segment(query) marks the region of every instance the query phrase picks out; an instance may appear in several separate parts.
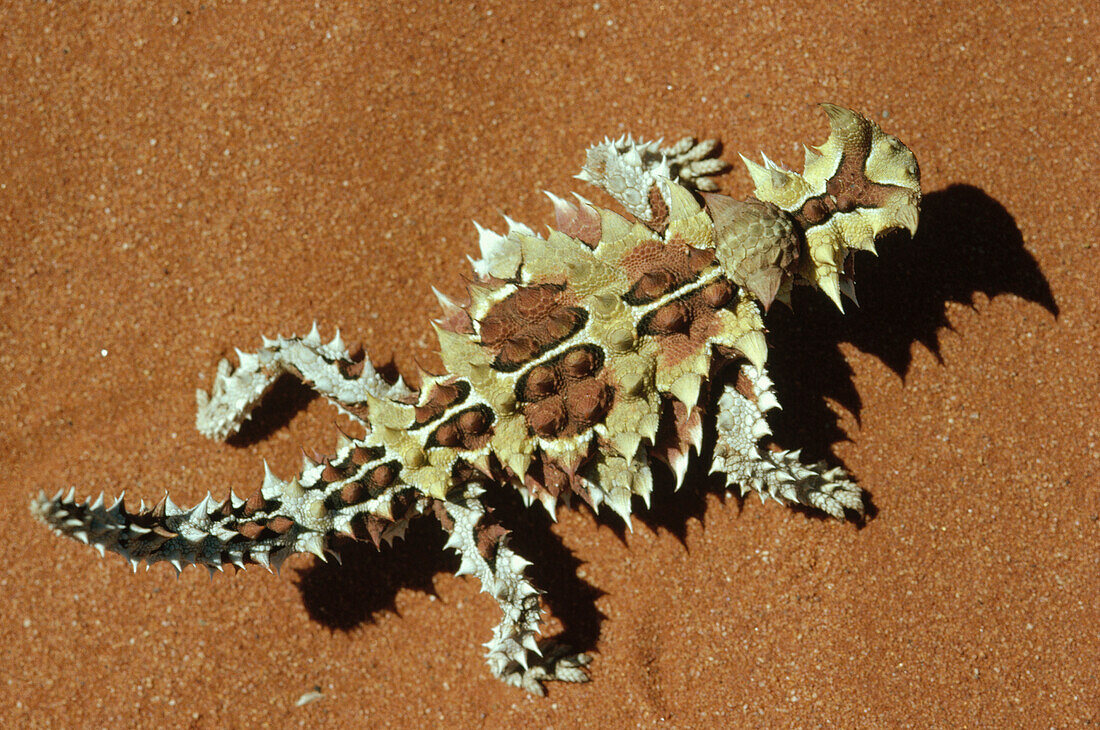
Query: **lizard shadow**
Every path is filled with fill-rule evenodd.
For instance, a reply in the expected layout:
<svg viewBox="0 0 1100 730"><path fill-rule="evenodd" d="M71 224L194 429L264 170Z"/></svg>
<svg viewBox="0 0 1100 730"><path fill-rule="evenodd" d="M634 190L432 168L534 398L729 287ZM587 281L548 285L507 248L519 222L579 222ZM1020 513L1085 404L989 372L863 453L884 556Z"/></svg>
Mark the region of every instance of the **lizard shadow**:
<svg viewBox="0 0 1100 730"><path fill-rule="evenodd" d="M236 449L254 445L265 440L281 429L286 428L296 414L306 409L312 401L318 397L316 393L294 377L284 374L278 378L256 408L251 412L251 417L242 424L239 430L228 437L225 442Z"/></svg>
<svg viewBox="0 0 1100 730"><path fill-rule="evenodd" d="M436 519L426 518L411 521L405 537L377 550L372 543L358 541L351 538L339 538L331 544L340 560L317 561L299 571L297 586L310 618L333 630L349 631L362 624L373 623L376 616L384 612L398 613L395 598L400 590L405 589L436 596L433 579L437 573L454 572L458 567L458 561L454 554L444 550L443 532Z"/></svg>
<svg viewBox="0 0 1100 730"><path fill-rule="evenodd" d="M868 254L857 255L856 289L860 306L845 302L847 313L842 315L827 297L803 287L796 288L791 309L778 304L768 313L768 367L783 408L768 413L776 442L788 448L801 448L806 459L844 465L833 453L834 445L849 438L828 402L833 401L860 422L862 401L853 381L853 370L838 347L844 342L874 356L904 380L913 361L913 344L923 345L940 363L940 332L952 329L946 313L949 302L973 306L977 293L989 298L1006 293L1039 305L1057 319L1059 309L1048 283L1028 250L1010 212L978 187L960 184L927 194L923 199L920 226L913 241L905 234L893 234L879 241L880 259ZM636 516L653 530L667 530L683 542L689 518L704 521L707 493L725 493L724 478L707 475L713 443L713 420L706 421L707 436L701 456L694 460L685 480L707 485L707 489L672 492L672 480L663 469L657 471L653 508ZM817 511L795 507L809 519L830 519ZM873 502L868 505L866 519L873 518L876 512Z"/></svg>
<svg viewBox="0 0 1100 730"><path fill-rule="evenodd" d="M977 187L959 184L924 196L919 230L912 242L899 233L881 241L882 258L866 255L857 258L856 292L861 304L842 314L824 297L810 291L797 291L792 310L780 308L769 316L769 366L784 408L769 417L779 442L801 445L807 458L836 460L831 453L832 445L848 438L826 401L833 400L860 422L862 402L852 380L853 372L837 346L845 342L877 358L904 380L913 362L913 344L923 345L941 364L940 332L953 329L947 317L947 304L958 303L975 308L974 298L977 293L989 298L1008 293L1039 305L1056 318L1060 312L1047 281L1024 246L1023 237L1009 211Z"/></svg>
<svg viewBox="0 0 1100 730"><path fill-rule="evenodd" d="M457 555L444 549L444 532L436 519L427 516L410 522L406 537L377 551L372 544L342 538L332 545L340 555L340 561L318 562L299 571L298 589L310 618L334 630L348 631L362 624L371 623L378 614L386 611L397 613L396 596L403 588L436 596L433 580L437 574L454 574L460 565ZM561 631L551 640L579 652L588 652L595 648L604 616L596 606L596 601L604 593L577 576L581 563L552 530L549 516L541 509L526 509L517 491L510 489L489 489L484 499L498 521L510 529L510 547L533 563L527 569L527 575L535 586L544 591L543 600L550 614L561 623Z"/></svg>

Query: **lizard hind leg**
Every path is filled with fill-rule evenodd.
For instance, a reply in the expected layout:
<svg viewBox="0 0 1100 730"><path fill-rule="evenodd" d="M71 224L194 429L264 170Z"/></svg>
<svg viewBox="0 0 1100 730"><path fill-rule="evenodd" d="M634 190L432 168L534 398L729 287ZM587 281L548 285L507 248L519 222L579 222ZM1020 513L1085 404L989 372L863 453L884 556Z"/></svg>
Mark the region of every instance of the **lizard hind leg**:
<svg viewBox="0 0 1100 730"><path fill-rule="evenodd" d="M727 485L739 484L741 496L755 490L763 498L770 497L782 503L796 503L823 511L836 518L844 519L845 509L864 514L863 492L842 467L829 467L822 462L807 464L800 461L798 450L776 450L761 447L758 442L772 433L766 421L766 412L779 406L771 388L772 382L764 370L744 362L739 370L737 384L726 386L719 400L716 422L717 435L711 472L720 471L727 474Z"/></svg>
<svg viewBox="0 0 1100 730"><path fill-rule="evenodd" d="M587 682L589 677L583 667L591 661L587 655L571 653L563 647L540 646L536 638L541 615L539 592L524 576L524 569L530 563L508 548L506 530L485 521L486 511L477 497L481 494L480 487L470 486L459 499L442 501L440 519L449 534L446 546L460 554L461 562L458 574L475 574L482 583L482 589L496 600L503 614L502 620L494 629L492 639L486 643L488 664L492 673L504 682L540 696L546 695L541 683L546 681Z"/></svg>
<svg viewBox="0 0 1100 730"><path fill-rule="evenodd" d="M338 332L332 341L323 344L315 323L310 333L303 337L288 337L264 338L262 348L253 354L238 351L239 365L234 369L228 360L221 359L211 393L197 390L196 428L205 436L221 440L236 432L280 376L286 373L293 374L354 419L363 421L357 413L369 397L382 398L402 398L411 393L400 378L395 384L389 384L378 374L365 354L362 360L351 358Z"/></svg>

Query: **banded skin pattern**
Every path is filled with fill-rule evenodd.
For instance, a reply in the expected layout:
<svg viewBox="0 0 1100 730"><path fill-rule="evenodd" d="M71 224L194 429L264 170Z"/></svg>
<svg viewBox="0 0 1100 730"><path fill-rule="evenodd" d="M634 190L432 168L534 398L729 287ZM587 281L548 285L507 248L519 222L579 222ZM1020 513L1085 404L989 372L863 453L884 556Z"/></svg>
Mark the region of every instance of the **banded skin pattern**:
<svg viewBox="0 0 1100 730"><path fill-rule="evenodd" d="M343 437L333 454L286 481L266 470L262 486L248 498L206 499L186 510L167 497L129 512L122 501L76 500L74 490L34 499L32 512L57 532L138 563L200 564L212 570L253 563L276 568L292 553L307 552L324 559L337 534L381 544L402 536L410 519L435 514L461 560L459 574L475 574L504 614L486 647L489 669L501 680L541 695L547 680L586 682L588 656L539 645L540 591L524 577L528 562L509 547L508 530L489 515L482 498L488 490L510 488L555 516L559 503L577 496L597 511L604 504L628 523L637 502L649 504L654 459L668 466L680 487L692 452L701 449L705 422L716 429L712 472L725 472L728 485L784 503L799 503L840 518L863 510L862 492L842 469L800 462L798 453L771 443L766 414L779 405L767 374L764 312L776 299L788 304L792 285L814 285L841 307L843 295L854 300L852 257L888 229L916 230L921 193L916 158L902 143L857 113L824 103L831 131L823 146L807 150L803 173L792 172L764 157L763 165L746 160L756 196L742 202L716 193L711 176L725 169L713 141L682 140L671 147L624 138L591 146L579 178L605 191L629 212L629 218L579 198L573 203L549 194L557 223L545 237L510 219L504 235L479 227L481 258L472 261L475 277L463 302L438 294L444 313L435 323L446 373L422 376L419 390L382 379L366 356L352 358L339 336L324 344L315 328L303 337L264 339L262 349L220 363L212 393L198 392L197 428L216 440L236 432L277 379L287 373L302 380L365 428L364 438Z"/></svg>

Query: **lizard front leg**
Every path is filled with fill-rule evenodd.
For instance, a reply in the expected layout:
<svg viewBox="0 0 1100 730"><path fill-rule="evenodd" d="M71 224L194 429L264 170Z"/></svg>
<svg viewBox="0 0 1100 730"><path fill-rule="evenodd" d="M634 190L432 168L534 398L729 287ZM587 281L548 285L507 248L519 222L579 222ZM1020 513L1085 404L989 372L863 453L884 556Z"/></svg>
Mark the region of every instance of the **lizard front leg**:
<svg viewBox="0 0 1100 730"><path fill-rule="evenodd" d="M354 407L363 405L369 396L394 399L411 393L400 378L391 386L374 369L368 357L358 360L351 357L338 333L331 342L323 345L315 323L309 334L303 337L263 339L263 348L254 353L238 352L239 364L235 370L227 359L221 359L210 395L201 389L196 392L197 405L196 426L205 436L221 440L236 432L281 375L290 372L357 421L363 421L354 411Z"/></svg>
<svg viewBox="0 0 1100 730"><path fill-rule="evenodd" d="M589 677L583 668L590 660L586 654L571 654L564 647L556 646L544 652L536 640L541 614L538 590L524 577L524 568L530 564L507 546L507 531L499 526L485 522L486 511L477 498L481 493L480 487L470 486L462 498L442 502L441 522L450 534L445 546L460 554L461 562L457 575L475 574L482 583L482 589L496 600L503 614L502 620L494 629L492 638L487 644L487 660L492 673L505 682L540 696L545 694L543 681L587 682Z"/></svg>
<svg viewBox="0 0 1100 730"><path fill-rule="evenodd" d="M739 484L742 497L752 489L763 497L771 497L783 503L793 502L821 510L842 520L846 508L863 515L864 508L862 491L841 467L828 467L823 461L807 465L799 460L800 451L761 448L758 441L772 433L766 419L766 411L780 406L771 388L772 382L765 372L745 362L740 368L736 384L726 386L719 400L716 422L717 436L711 472L720 471L726 473L728 485Z"/></svg>
<svg viewBox="0 0 1100 730"><path fill-rule="evenodd" d="M661 147L659 142L634 141L632 137L608 140L588 148L583 169L577 177L605 191L640 221L658 229L663 227L670 203L658 180L670 180L690 189L713 192L718 187L710 177L728 169L728 163L713 157L718 147L718 142L712 139L698 142L692 137L685 137L669 147Z"/></svg>

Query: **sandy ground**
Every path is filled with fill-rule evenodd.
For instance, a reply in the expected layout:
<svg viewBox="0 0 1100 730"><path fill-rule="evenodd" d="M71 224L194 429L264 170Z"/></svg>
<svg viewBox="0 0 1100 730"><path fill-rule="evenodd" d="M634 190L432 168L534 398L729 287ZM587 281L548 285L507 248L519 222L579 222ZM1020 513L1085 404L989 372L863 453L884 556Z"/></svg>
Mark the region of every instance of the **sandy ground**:
<svg viewBox="0 0 1100 730"><path fill-rule="evenodd" d="M1063 727L1100 724L1100 496L1100 299L1097 295L1098 12L1091 3L783 3L589 3L553 10L532 4L326 3L319 9L214 3L118 4L5 3L0 13L0 490L3 531L0 724L9 727L701 726L784 727ZM193 430L194 388L209 386L219 356L275 333L305 333L313 319L406 371L435 361L428 318L438 311L429 285L456 293L477 238L469 220L550 222L544 191L570 192L585 146L609 134L720 136L728 159L758 152L800 166L802 144L824 140L823 99L865 111L919 155L926 198L917 239L893 238L859 263L860 308L842 317L813 293L770 315L772 365L785 408L775 424L783 442L849 467L872 496L873 515L862 527L725 495L700 467L675 497L667 484L630 534L613 515L563 511L559 523L504 505L553 616L546 629L595 654L589 685L551 687L548 699L531 698L492 679L481 656L497 611L472 578L455 578L437 526L425 520L393 551L348 547L343 568L295 557L277 577L259 569L214 578L165 566L133 576L121 560L54 537L26 509L32 493L64 486L155 501L169 487L179 503L259 485L263 457L284 477L296 471L300 447L329 449L334 413L300 388L282 386L251 428L228 446L205 441ZM722 184L738 197L750 193L749 177L738 168Z"/></svg>

